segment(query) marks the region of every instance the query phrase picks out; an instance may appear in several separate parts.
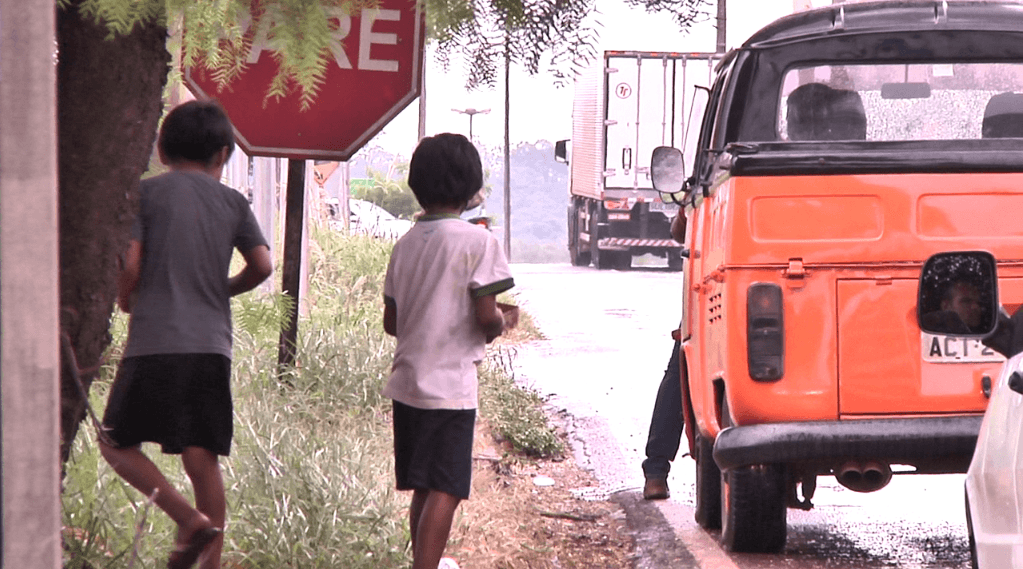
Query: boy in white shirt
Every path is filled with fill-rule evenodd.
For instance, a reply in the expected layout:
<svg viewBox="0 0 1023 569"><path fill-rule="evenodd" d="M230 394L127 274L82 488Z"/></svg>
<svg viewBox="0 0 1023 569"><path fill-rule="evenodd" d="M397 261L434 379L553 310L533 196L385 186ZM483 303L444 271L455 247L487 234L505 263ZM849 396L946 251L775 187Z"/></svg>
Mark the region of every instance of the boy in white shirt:
<svg viewBox="0 0 1023 569"><path fill-rule="evenodd" d="M425 213L394 246L385 281L384 330L398 339L391 372L383 393L393 400L396 485L398 490L413 490L410 511L410 529L415 569L437 569L446 544L457 504L469 495L472 465L471 456L477 400L477 364L484 358L486 344L517 323L517 311L505 313L497 306L496 295L514 286L507 260L495 237L488 230L459 219L459 215L483 184L482 167L478 152L465 136L448 133L422 139L411 159L408 183Z"/></svg>

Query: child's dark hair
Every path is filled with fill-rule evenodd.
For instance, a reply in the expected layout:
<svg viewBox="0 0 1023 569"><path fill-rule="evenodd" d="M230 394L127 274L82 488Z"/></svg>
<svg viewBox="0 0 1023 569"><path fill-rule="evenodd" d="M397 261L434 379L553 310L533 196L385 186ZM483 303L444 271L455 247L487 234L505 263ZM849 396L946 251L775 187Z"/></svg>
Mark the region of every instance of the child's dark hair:
<svg viewBox="0 0 1023 569"><path fill-rule="evenodd" d="M209 164L220 150L227 147L229 157L235 148L234 135L232 125L225 111L216 101L190 101L177 106L165 118L159 133L158 146L164 158L169 162L187 161Z"/></svg>
<svg viewBox="0 0 1023 569"><path fill-rule="evenodd" d="M420 205L424 207L439 206L463 207L482 187L483 180L481 160L478 152L472 143L462 134L444 133L422 139L414 152L410 163L408 183Z"/></svg>

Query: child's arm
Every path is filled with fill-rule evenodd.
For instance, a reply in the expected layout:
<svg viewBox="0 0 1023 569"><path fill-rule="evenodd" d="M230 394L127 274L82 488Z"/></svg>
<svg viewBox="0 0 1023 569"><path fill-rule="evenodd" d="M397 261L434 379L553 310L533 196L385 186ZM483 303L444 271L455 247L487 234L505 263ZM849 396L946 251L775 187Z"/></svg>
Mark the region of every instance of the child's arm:
<svg viewBox="0 0 1023 569"><path fill-rule="evenodd" d="M142 247L141 241L132 240L121 264L118 282L118 290L117 303L120 309L126 313L131 313L132 305L132 296L138 284L140 276Z"/></svg>
<svg viewBox="0 0 1023 569"><path fill-rule="evenodd" d="M229 293L231 297L253 289L269 277L273 271L268 247L264 245L259 245L247 251L243 251L242 255L246 263L240 272L229 279Z"/></svg>
<svg viewBox="0 0 1023 569"><path fill-rule="evenodd" d="M384 300L385 304L383 322L385 332L389 335L396 336L397 317L396 310L396 305L395 300L385 296Z"/></svg>
<svg viewBox="0 0 1023 569"><path fill-rule="evenodd" d="M497 307L496 295L486 295L484 296L476 297L474 301L477 325L485 332L487 344L503 333L505 326L504 316L501 310Z"/></svg>

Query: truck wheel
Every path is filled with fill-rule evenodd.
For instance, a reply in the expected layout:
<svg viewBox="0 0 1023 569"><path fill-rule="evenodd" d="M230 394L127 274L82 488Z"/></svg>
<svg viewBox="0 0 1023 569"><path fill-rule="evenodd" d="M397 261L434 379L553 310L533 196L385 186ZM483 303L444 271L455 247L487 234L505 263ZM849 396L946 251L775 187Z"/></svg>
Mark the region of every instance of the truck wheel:
<svg viewBox="0 0 1023 569"><path fill-rule="evenodd" d="M674 271L681 271L683 267L683 261L682 257L678 254L669 252L668 257L668 266L669 270Z"/></svg>
<svg viewBox="0 0 1023 569"><path fill-rule="evenodd" d="M697 432L696 437L697 452L695 457L696 463L696 474L695 519L700 527L710 530L721 528L721 473L712 456L713 441Z"/></svg>
<svg viewBox="0 0 1023 569"><path fill-rule="evenodd" d="M570 253L572 260L572 264L575 266L587 266L591 263L590 251L580 252L578 245L570 248Z"/></svg>
<svg viewBox="0 0 1023 569"><path fill-rule="evenodd" d="M590 258L595 268L602 270L611 269L614 253L611 251L600 251L598 245L598 233L595 227L591 233L590 250Z"/></svg>
<svg viewBox="0 0 1023 569"><path fill-rule="evenodd" d="M569 252L572 265L577 266L586 266L590 264L590 254L589 250L583 251L581 246L578 213L576 206L573 204L568 207Z"/></svg>
<svg viewBox="0 0 1023 569"><path fill-rule="evenodd" d="M613 253L612 260L613 268L617 270L630 270L632 263L632 254L628 251L617 251Z"/></svg>

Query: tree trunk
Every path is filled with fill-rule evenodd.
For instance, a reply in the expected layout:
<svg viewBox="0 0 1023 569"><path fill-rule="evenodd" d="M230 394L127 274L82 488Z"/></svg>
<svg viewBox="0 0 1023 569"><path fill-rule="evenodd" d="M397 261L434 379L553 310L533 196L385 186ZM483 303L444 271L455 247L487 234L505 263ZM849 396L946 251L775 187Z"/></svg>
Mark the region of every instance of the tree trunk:
<svg viewBox="0 0 1023 569"><path fill-rule="evenodd" d="M65 355L61 384L61 463L68 461L70 448L86 412L86 400L81 394L87 393L98 372L104 352L110 343L109 325L116 294L117 259L126 249L137 205L138 182L148 164L162 110L162 91L167 79L170 57L166 49L167 30L163 25L152 22L136 26L130 35L109 38L108 28L78 14L82 0L74 0L57 12L58 61L57 66L58 107L61 331L73 348L74 361ZM83 389L76 384L70 363L76 362Z"/></svg>

